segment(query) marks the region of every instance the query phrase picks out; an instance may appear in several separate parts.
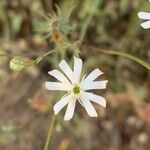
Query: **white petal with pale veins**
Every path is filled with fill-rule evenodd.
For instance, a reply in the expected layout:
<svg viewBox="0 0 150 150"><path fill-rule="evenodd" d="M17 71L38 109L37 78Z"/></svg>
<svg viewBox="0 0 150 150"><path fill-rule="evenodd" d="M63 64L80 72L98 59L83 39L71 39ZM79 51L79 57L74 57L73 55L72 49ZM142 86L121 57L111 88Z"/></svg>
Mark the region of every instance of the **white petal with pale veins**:
<svg viewBox="0 0 150 150"><path fill-rule="evenodd" d="M108 81L106 80L102 80L104 81L99 81L87 82L81 85L81 87L83 90L87 90L100 89L105 89Z"/></svg>
<svg viewBox="0 0 150 150"><path fill-rule="evenodd" d="M101 72L100 69L97 68L95 69L86 77L85 78L82 82L81 84L83 84L87 82L92 82L93 81L98 77L103 74L102 70Z"/></svg>
<svg viewBox="0 0 150 150"><path fill-rule="evenodd" d="M52 76L54 77L61 82L65 84L67 84L67 87L68 85L71 89L71 84L67 78L59 71L55 69L56 70L49 71L48 73Z"/></svg>
<svg viewBox="0 0 150 150"><path fill-rule="evenodd" d="M69 95L65 96L58 101L54 106L53 109L55 113L55 114L59 113L60 110L64 107L65 107L65 104L66 106L68 102L71 101L72 96L70 93Z"/></svg>
<svg viewBox="0 0 150 150"><path fill-rule="evenodd" d="M76 57L74 57L74 68L73 72L74 76L74 79L76 83L79 83L80 79L80 77L82 69L82 64L83 64L82 60Z"/></svg>
<svg viewBox="0 0 150 150"><path fill-rule="evenodd" d="M145 29L146 29L150 28L150 20L148 21L147 21L143 23L141 23L141 26Z"/></svg>
<svg viewBox="0 0 150 150"><path fill-rule="evenodd" d="M45 82L45 85L48 90L54 90L67 91L71 89L62 83L58 82Z"/></svg>
<svg viewBox="0 0 150 150"><path fill-rule="evenodd" d="M82 94L81 93L80 98L81 99L83 106L84 104L84 107L87 112L89 116L93 117L97 117L98 116L96 110L95 109L86 95Z"/></svg>
<svg viewBox="0 0 150 150"><path fill-rule="evenodd" d="M72 83L74 83L73 72L70 67L65 60L62 60L59 64L59 66L61 69L66 75Z"/></svg>
<svg viewBox="0 0 150 150"><path fill-rule="evenodd" d="M102 97L93 93L88 92L84 92L84 93L89 99L90 100L94 102L99 104L100 105L104 107L106 107L106 100Z"/></svg>
<svg viewBox="0 0 150 150"><path fill-rule="evenodd" d="M148 12L140 12L139 11L138 16L140 19L149 20L150 18L150 13Z"/></svg>
<svg viewBox="0 0 150 150"><path fill-rule="evenodd" d="M75 97L73 98L72 99L68 104L66 112L64 118L65 121L67 121L71 119L73 117L76 103L76 101Z"/></svg>

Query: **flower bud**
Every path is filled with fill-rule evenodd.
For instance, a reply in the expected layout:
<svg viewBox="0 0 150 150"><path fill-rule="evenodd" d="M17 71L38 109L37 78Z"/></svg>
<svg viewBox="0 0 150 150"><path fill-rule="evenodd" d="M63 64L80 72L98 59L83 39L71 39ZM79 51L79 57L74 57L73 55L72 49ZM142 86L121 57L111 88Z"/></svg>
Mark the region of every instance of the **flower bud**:
<svg viewBox="0 0 150 150"><path fill-rule="evenodd" d="M10 62L10 67L12 70L19 71L23 70L23 69L31 66L35 64L35 61L27 59L27 58L16 56L18 57L14 57Z"/></svg>

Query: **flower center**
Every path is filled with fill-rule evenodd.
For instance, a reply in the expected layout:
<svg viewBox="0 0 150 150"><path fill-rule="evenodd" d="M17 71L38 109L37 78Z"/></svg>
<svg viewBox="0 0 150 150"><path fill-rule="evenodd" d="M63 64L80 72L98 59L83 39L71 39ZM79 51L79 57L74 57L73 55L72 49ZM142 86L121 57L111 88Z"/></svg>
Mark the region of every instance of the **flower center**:
<svg viewBox="0 0 150 150"><path fill-rule="evenodd" d="M73 93L77 95L78 94L80 93L80 86L79 85L75 85L73 88Z"/></svg>

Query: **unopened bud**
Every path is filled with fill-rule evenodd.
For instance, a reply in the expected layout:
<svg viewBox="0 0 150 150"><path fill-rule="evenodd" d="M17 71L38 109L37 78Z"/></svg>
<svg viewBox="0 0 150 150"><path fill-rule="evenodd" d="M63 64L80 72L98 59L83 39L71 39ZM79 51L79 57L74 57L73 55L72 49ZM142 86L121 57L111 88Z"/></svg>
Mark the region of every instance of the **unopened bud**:
<svg viewBox="0 0 150 150"><path fill-rule="evenodd" d="M10 67L12 70L19 71L23 70L23 69L31 66L35 64L35 61L22 57L16 56L18 57L14 57L10 62Z"/></svg>

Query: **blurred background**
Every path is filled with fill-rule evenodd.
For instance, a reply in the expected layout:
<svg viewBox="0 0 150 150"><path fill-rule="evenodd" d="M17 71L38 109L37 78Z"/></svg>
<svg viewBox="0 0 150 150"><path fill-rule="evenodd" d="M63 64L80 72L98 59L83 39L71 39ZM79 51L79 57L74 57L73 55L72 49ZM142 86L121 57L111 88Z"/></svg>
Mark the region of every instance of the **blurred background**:
<svg viewBox="0 0 150 150"><path fill-rule="evenodd" d="M142 29L140 25L141 21L137 16L138 11L150 11L150 5L148 0L57 0L0 0L0 150L42 150L46 139L50 120L53 114L52 106L58 100L62 93L57 94L56 92L47 91L44 86L45 81L51 80L47 73L48 71L58 67L59 61L64 58L72 64L73 53L74 48L67 46L68 42L78 47L80 56L84 61L84 68L83 72L87 74L96 67L100 68L105 74L99 79L107 79L109 82L106 90L100 91L96 91L97 94L104 96L107 101L107 108L105 109L98 105L94 105L99 114L99 118L90 118L81 106L77 104L74 117L70 122L63 121L63 117L65 109L56 117L57 120L50 144L49 148L53 150L138 150L148 150L150 146L150 81L149 70L140 64L127 58L110 54L109 51L128 53L149 63L150 57L150 31ZM26 59L31 60L38 58L55 48L59 51L46 56L36 65L17 71L12 70L9 65L11 60L16 56L20 56ZM54 14L48 18L48 14Z"/></svg>

